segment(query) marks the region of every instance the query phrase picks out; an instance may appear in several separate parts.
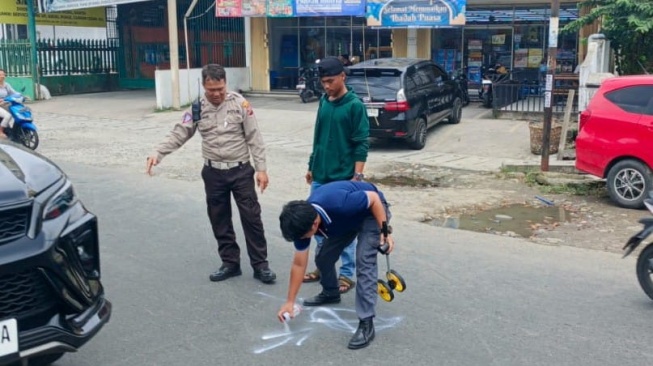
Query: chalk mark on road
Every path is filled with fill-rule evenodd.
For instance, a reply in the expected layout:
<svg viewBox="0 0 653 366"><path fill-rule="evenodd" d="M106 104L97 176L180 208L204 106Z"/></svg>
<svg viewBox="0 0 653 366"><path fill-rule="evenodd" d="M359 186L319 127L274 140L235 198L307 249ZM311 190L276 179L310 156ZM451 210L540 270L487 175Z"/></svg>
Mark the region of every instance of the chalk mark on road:
<svg viewBox="0 0 653 366"><path fill-rule="evenodd" d="M308 318L308 323L322 325L329 329L354 334L359 322L354 310L350 309L340 308L314 307L308 308L304 307L299 315L289 323L287 328L283 331L267 333L262 336L260 340L274 342L255 349L252 353L261 354L288 344L292 342L296 346L300 346L316 332L319 326L311 327L311 326L299 328L295 330L290 330L290 324L296 327L300 326L299 322ZM376 316L375 319L375 328L376 332L395 327L402 321L404 317L398 316L386 318ZM282 302L286 300L261 292L258 292L259 295L276 299Z"/></svg>

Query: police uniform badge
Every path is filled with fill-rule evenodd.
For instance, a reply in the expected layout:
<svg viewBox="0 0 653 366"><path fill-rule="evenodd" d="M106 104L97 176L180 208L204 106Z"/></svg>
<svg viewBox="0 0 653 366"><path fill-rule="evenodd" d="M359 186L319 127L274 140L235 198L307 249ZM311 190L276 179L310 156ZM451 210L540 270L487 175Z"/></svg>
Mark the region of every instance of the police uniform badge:
<svg viewBox="0 0 653 366"><path fill-rule="evenodd" d="M244 110L246 110L248 115L253 115L253 110L250 103L246 100L244 100L241 105Z"/></svg>
<svg viewBox="0 0 653 366"><path fill-rule="evenodd" d="M193 120L191 113L187 112L183 114L182 120L182 124L190 124Z"/></svg>

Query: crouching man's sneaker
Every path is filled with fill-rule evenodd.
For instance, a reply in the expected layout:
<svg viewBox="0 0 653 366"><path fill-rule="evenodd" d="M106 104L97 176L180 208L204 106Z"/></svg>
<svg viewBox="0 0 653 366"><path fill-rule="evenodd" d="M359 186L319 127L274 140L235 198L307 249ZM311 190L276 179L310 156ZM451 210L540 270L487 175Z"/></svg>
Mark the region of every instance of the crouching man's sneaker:
<svg viewBox="0 0 653 366"><path fill-rule="evenodd" d="M375 336L375 331L373 323L373 318L372 317L360 320L358 328L348 344L348 349L358 349L363 348L368 346Z"/></svg>

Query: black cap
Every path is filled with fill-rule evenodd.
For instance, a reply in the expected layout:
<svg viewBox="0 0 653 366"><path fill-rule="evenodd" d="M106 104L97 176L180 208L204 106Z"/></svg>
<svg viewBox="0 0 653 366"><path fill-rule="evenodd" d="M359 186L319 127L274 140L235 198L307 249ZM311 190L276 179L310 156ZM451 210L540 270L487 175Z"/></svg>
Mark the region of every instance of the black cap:
<svg viewBox="0 0 653 366"><path fill-rule="evenodd" d="M337 57L330 56L323 59L318 63L319 73L320 77L324 77L335 76L339 75L345 71L343 64Z"/></svg>

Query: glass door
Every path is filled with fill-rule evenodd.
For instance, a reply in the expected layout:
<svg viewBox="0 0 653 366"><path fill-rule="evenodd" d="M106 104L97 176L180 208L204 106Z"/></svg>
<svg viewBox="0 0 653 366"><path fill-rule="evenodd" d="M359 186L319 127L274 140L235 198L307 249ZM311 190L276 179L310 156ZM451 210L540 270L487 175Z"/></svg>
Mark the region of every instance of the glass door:
<svg viewBox="0 0 653 366"><path fill-rule="evenodd" d="M483 68L502 66L509 70L513 69L513 27L466 27L464 33L463 56L463 62L465 62L468 69L468 79L470 84L470 88L480 87Z"/></svg>

